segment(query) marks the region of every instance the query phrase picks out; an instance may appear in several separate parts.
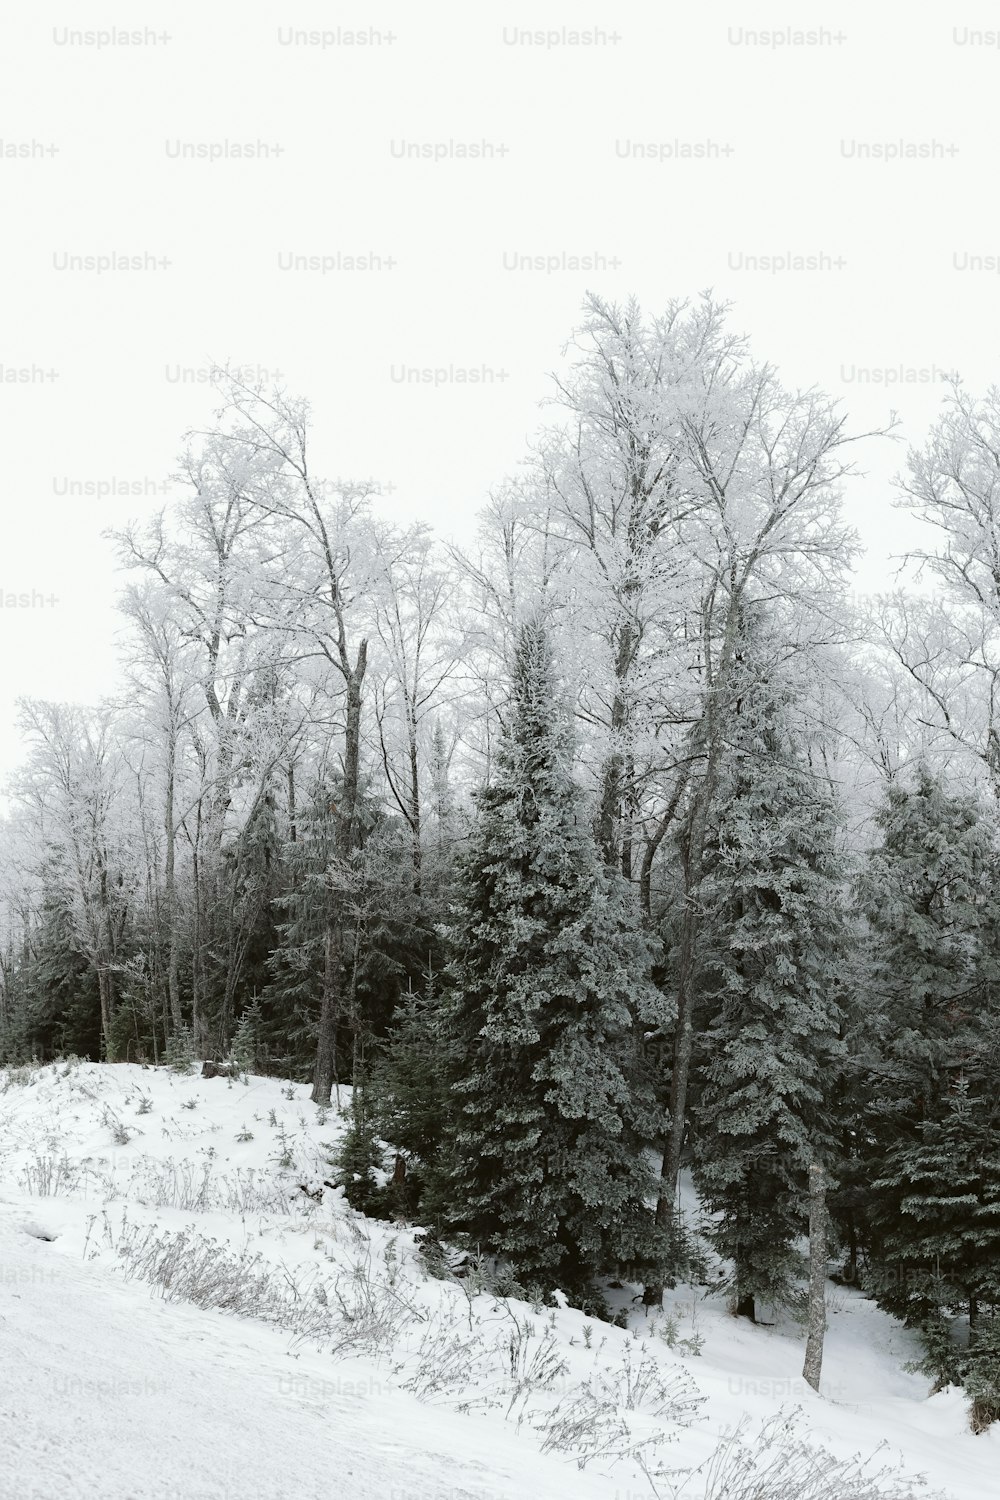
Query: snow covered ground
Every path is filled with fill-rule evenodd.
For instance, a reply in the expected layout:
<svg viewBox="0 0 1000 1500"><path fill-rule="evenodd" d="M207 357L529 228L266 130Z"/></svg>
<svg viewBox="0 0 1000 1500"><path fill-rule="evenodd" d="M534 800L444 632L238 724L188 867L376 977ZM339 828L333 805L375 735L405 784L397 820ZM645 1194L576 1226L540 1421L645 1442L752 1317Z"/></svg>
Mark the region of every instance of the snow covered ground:
<svg viewBox="0 0 1000 1500"><path fill-rule="evenodd" d="M662 1318L634 1311L627 1331L589 1320L571 1309L538 1309L425 1276L410 1230L364 1219L323 1183L342 1121L310 1104L307 1087L252 1077L246 1084L128 1066L59 1065L14 1077L0 1073L0 1497L4 1500L303 1500L335 1494L339 1500L518 1500L522 1497L700 1500L710 1480L695 1471L745 1417L739 1452L752 1453L763 1423L798 1411L797 1431L841 1459L889 1444L874 1467L889 1462L956 1500L983 1500L998 1493L1000 1434L970 1435L964 1399L954 1390L929 1397L925 1380L902 1370L915 1349L909 1336L859 1294L832 1287L822 1396L801 1381L802 1337L795 1328L759 1329L734 1320L702 1289L676 1289ZM712 1500L769 1499L771 1492L715 1488ZM910 1482L894 1490L897 1500L928 1493Z"/></svg>

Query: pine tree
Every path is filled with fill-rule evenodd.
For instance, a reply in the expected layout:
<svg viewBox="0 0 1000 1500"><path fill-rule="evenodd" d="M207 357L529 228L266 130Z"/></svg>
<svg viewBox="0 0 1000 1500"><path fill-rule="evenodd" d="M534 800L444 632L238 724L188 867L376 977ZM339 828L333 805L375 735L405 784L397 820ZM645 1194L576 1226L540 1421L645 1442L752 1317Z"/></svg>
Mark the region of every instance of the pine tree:
<svg viewBox="0 0 1000 1500"><path fill-rule="evenodd" d="M799 755L786 723L786 693L770 685L759 661L763 643L750 640L743 655L746 686L740 697L726 770L720 781L699 899L703 910L702 1002L707 1022L699 1060L694 1152L695 1179L704 1205L716 1217L711 1233L717 1251L732 1263L731 1281L737 1313L754 1319L759 1301L778 1307L795 1302L794 1281L803 1267L794 1242L806 1229L810 1162L828 1160L832 1146L828 1093L839 1055L838 959L841 940L841 864L837 851L836 810L827 792Z"/></svg>
<svg viewBox="0 0 1000 1500"><path fill-rule="evenodd" d="M973 797L949 794L924 765L911 785L894 785L878 818L883 840L870 858L858 891L870 933L871 1006L859 1034L861 1071L857 1177L866 1187L864 1233L870 1265L868 1284L880 1305L920 1332L926 1349L924 1367L939 1384L962 1383L974 1401L973 1421L977 1429L1000 1415L1000 1248L1000 904L996 899L997 869L990 827ZM963 1321L968 1333L955 1340L954 1320Z"/></svg>
<svg viewBox="0 0 1000 1500"><path fill-rule="evenodd" d="M71 1053L96 1060L101 1056L102 1041L100 1004L96 977L75 939L72 918L52 864L43 867L45 881L38 919L30 947L25 944L16 967L21 1003L12 1010L0 1060L22 1061L35 1056Z"/></svg>
<svg viewBox="0 0 1000 1500"><path fill-rule="evenodd" d="M422 991L410 991L402 997L386 1046L373 1065L371 1093L380 1134L395 1147L403 1162L388 1207L411 1216L424 1214L434 1219L448 1191L440 1176L441 1154L451 1107L450 1081L459 1076L461 1056L447 1026L435 975L429 969Z"/></svg>
<svg viewBox="0 0 1000 1500"><path fill-rule="evenodd" d="M358 797L356 844L346 864L336 860L332 809L340 795L338 783L319 780L298 814L297 840L287 846L287 886L279 898L279 941L267 964L273 977L261 996L260 1044L274 1055L288 1055L292 1069L304 1072L314 1058L332 897L335 891L340 915L337 938L342 945L343 978L333 1019L335 1082L350 1081L373 1043L384 1038L400 997L433 939L406 865L407 836L401 821L388 815L364 789Z"/></svg>
<svg viewBox="0 0 1000 1500"><path fill-rule="evenodd" d="M926 1350L922 1367L939 1385L961 1384L973 1400L973 1426L978 1431L1000 1417L1000 1123L996 1119L996 1088L991 1102L976 1094L964 1077L944 1104L941 1122L923 1121L919 1142L900 1144L891 1152L874 1187L880 1198L882 1231L878 1263L870 1283L880 1305L920 1333ZM952 1329L956 1319L964 1319L968 1335L958 1342Z"/></svg>
<svg viewBox="0 0 1000 1500"><path fill-rule="evenodd" d="M916 1140L900 1142L890 1153L873 1188L883 1196L879 1274L875 1281L881 1304L913 1327L933 1322L942 1311L953 1317L972 1312L972 1326L985 1306L1000 1305L1000 1163L997 1159L1000 1131L990 1118L988 1102L975 1094L964 1076L941 1105L939 1120L923 1120Z"/></svg>
<svg viewBox="0 0 1000 1500"><path fill-rule="evenodd" d="M233 1058L242 1074L248 1074L258 1071L260 1066L260 1042L262 1022L262 1009L260 1000L256 996L244 1010L235 1029L231 1051Z"/></svg>
<svg viewBox="0 0 1000 1500"><path fill-rule="evenodd" d="M182 1025L180 1029L171 1033L167 1040L164 1053L164 1063L172 1071L186 1075L193 1071L195 1063L195 1043L190 1027Z"/></svg>
<svg viewBox="0 0 1000 1500"><path fill-rule="evenodd" d="M985 987L994 980L996 932L1000 911L993 890L995 863L990 834L974 798L949 794L925 766L920 766L913 785L893 784L878 818L883 843L871 855L859 886L860 904L869 928L870 986L866 1040L870 1065L868 1091L873 1103L867 1125L885 1148L899 1132L908 1136L948 1085L948 1059L959 1056L970 1015L988 1001Z"/></svg>
<svg viewBox="0 0 1000 1500"><path fill-rule="evenodd" d="M493 782L479 795L478 816L457 886L460 896L451 929L451 991L446 1003L449 1032L463 1062L444 1151L445 1225L509 1261L523 1282L583 1294L597 1272L623 1263L648 1260L652 1252L651 1178L645 1155L653 1127L651 1103L638 1083L637 1019L660 1021L661 999L649 981L650 949L624 881L603 871L582 797L572 777L572 739L566 718L556 702L551 651L544 628L536 619L521 627L514 658L512 692Z"/></svg>
<svg viewBox="0 0 1000 1500"><path fill-rule="evenodd" d="M350 1122L336 1154L335 1165L339 1185L344 1187L346 1200L358 1211L377 1218L383 1205L385 1193L377 1178L383 1167L383 1151L379 1142L376 1122L368 1101L367 1090L356 1083L352 1090L350 1108Z"/></svg>
<svg viewBox="0 0 1000 1500"><path fill-rule="evenodd" d="M260 996L261 1018L256 1032L259 1056L282 1061L287 1070L302 1076L313 1063L324 961L324 918L329 900L328 871L333 859L332 807L338 790L317 778L297 812L296 837L285 848L283 888L275 901L278 915L276 944L266 964L271 977Z"/></svg>
<svg viewBox="0 0 1000 1500"><path fill-rule="evenodd" d="M893 784L877 819L882 842L870 855L858 884L858 902L867 927L867 990L852 1040L858 1106L853 1133L858 1144L856 1173L869 1207L861 1229L869 1256L878 1261L884 1229L897 1215L891 1200L884 1208L875 1186L892 1154L920 1145L925 1125L943 1122L946 1101L974 1052L986 1043L994 1016L1000 908L994 894L995 863L990 834L974 798L949 794L925 766L918 767L913 784Z"/></svg>

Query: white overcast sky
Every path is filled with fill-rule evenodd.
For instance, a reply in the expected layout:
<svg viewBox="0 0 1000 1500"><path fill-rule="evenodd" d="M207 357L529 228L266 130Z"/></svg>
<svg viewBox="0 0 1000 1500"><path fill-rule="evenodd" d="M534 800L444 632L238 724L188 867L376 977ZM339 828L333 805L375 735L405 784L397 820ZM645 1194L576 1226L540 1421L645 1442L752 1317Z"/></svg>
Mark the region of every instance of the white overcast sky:
<svg viewBox="0 0 1000 1500"><path fill-rule="evenodd" d="M115 686L115 574L102 529L156 509L183 430L210 417L211 387L175 377L225 359L275 373L313 402L324 471L394 485L386 506L466 537L490 487L518 464L587 287L620 299L634 292L650 310L707 287L735 302L733 322L793 385L818 384L844 399L857 429L881 425L897 407L905 439L920 441L942 397L936 373L956 369L973 389L1000 378L1000 274L968 268L976 257L1000 266L997 184L1000 15L987 7L678 5L261 4L187 0L177 5L10 5L0 23L0 183L4 303L0 335L4 492L0 593L35 596L35 604L0 609L0 771L17 762L16 697L93 699ZM865 450L868 477L851 485L848 507L870 550L859 586L878 587L904 534L888 483L905 450L888 444ZM483 386L398 384L399 367L487 367L508 377ZM493 144L493 159L398 159L404 145ZM382 270L282 270L288 258L373 255ZM596 270L512 271L504 257L603 257ZM150 494L112 499L64 493L86 482L147 485ZM747 257L819 256L817 271L748 270ZM259 141L270 151L256 159L190 159L183 146L220 150ZM147 270L68 269L67 257L143 257ZM858 371L927 371L920 383L861 384ZM141 45L98 44L94 34L119 29L146 36ZM708 143L710 159L679 159L678 149ZM516 40L533 31L553 34L551 46ZM785 45L764 46L758 33L785 33ZM594 45L572 44L580 29L598 33ZM347 45L346 33L368 32L368 45Z"/></svg>

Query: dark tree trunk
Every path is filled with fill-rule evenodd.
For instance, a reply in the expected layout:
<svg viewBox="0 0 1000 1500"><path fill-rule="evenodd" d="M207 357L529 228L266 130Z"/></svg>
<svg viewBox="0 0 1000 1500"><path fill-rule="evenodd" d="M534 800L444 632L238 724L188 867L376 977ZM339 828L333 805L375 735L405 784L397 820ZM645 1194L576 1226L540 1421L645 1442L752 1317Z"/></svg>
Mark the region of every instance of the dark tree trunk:
<svg viewBox="0 0 1000 1500"><path fill-rule="evenodd" d="M685 896L677 970L677 1015L671 1083L670 1115L661 1171L661 1188L656 1210L656 1224L667 1231L671 1242L675 1243L674 1207L687 1119L687 1095L693 1050L700 888L704 871L706 835L722 759L725 712L724 700L736 643L737 601L733 599L717 673L709 671L705 714L695 743L704 753L704 774L693 795L684 853L684 882Z"/></svg>
<svg viewBox="0 0 1000 1500"><path fill-rule="evenodd" d="M858 1286L858 1255L859 1251L857 1229L855 1215L853 1208L848 1211L846 1218L848 1245L848 1256L847 1279L851 1285Z"/></svg>
<svg viewBox="0 0 1000 1500"><path fill-rule="evenodd" d="M344 983L344 923L343 898L338 890L332 889L328 895L329 905L326 929L324 975L318 1031L312 1101L321 1106L330 1107L332 1089L337 1079L336 1034L341 1015ZM341 870L345 869L356 844L360 764L361 692L367 661L367 642L361 641L356 663L347 677L344 766L341 800L335 815L334 861Z"/></svg>
<svg viewBox="0 0 1000 1500"><path fill-rule="evenodd" d="M313 1102L325 1107L330 1106L332 1089L337 1078L337 1032L340 1020L342 993L342 973L341 930L335 914L332 910L328 915L324 947L324 972L312 1098Z"/></svg>
<svg viewBox="0 0 1000 1500"><path fill-rule="evenodd" d="M825 1292L827 1248L826 1182L824 1168L814 1161L809 1168L809 1273L808 1330L803 1372L803 1377L814 1390L819 1391L822 1365L826 1317Z"/></svg>
<svg viewBox="0 0 1000 1500"><path fill-rule="evenodd" d="M755 1310L755 1297L751 1294L740 1294L736 1300L735 1315L739 1317L747 1317L751 1322L756 1322Z"/></svg>
<svg viewBox="0 0 1000 1500"><path fill-rule="evenodd" d="M682 799L686 791L691 769L685 768L662 816L651 836L647 839L640 869L640 903L645 916L651 919L651 882L653 865L661 844L677 814Z"/></svg>
<svg viewBox="0 0 1000 1500"><path fill-rule="evenodd" d="M164 813L165 851L165 888L167 939L167 985L171 1028L176 1034L182 1025L179 982L179 945L176 878L176 836L174 810L175 757L176 751L172 730L168 751L166 797Z"/></svg>
<svg viewBox="0 0 1000 1500"><path fill-rule="evenodd" d="M411 827L414 892L417 897L421 895L422 873L421 825L421 810L417 737L417 724L411 713L408 724L410 789L409 794L409 822Z"/></svg>
<svg viewBox="0 0 1000 1500"><path fill-rule="evenodd" d="M114 1043L111 1029L112 1019L110 980L107 970L103 963L98 964L98 983L100 1003L102 1036L104 1041L106 1062L112 1063L117 1060L115 1053Z"/></svg>

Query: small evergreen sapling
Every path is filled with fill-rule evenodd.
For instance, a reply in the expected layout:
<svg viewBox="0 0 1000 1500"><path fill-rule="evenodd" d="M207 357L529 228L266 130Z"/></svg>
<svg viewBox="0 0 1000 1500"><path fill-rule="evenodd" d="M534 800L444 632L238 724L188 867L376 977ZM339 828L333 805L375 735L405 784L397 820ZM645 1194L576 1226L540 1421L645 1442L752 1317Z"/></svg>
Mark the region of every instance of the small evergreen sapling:
<svg viewBox="0 0 1000 1500"><path fill-rule="evenodd" d="M352 1091L349 1114L350 1122L335 1157L336 1184L343 1187L347 1201L356 1211L375 1217L380 1216L385 1200L385 1188L379 1180L383 1167L383 1150L378 1138L376 1122L367 1102L365 1089L357 1083Z"/></svg>
<svg viewBox="0 0 1000 1500"><path fill-rule="evenodd" d="M194 1069L195 1051L193 1037L189 1027L182 1025L179 1030L172 1033L167 1041L164 1056L164 1061L170 1070L179 1074L189 1074Z"/></svg>

